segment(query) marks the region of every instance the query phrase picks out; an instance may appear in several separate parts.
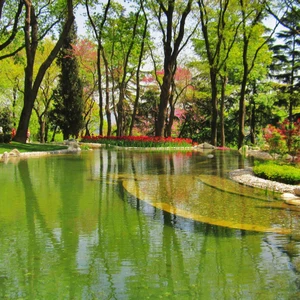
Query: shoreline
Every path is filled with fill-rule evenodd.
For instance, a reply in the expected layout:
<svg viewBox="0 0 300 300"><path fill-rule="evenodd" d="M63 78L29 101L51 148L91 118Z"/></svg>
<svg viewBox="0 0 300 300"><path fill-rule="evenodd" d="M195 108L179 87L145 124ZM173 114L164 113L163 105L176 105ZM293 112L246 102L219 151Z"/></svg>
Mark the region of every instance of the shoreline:
<svg viewBox="0 0 300 300"><path fill-rule="evenodd" d="M248 168L242 169L238 169L230 172L229 174L229 178L241 184L242 184L253 187L263 189L280 193L294 193L294 189L300 185L291 185L265 179L260 178L254 175L252 168Z"/></svg>
<svg viewBox="0 0 300 300"><path fill-rule="evenodd" d="M237 169L229 172L229 178L232 180L244 185L248 186L267 190L280 193L294 193L294 189L298 187L300 188L300 185L291 185L265 179L260 178L254 175L252 168L249 167L244 169ZM0 154L0 162L6 162L12 158L19 158L38 157L50 155L69 154L81 153L80 145L76 142L69 142L67 145L69 146L68 149L48 151L24 152L19 152L16 148L11 151ZM269 154L265 152L256 150L248 150L245 156L252 156L257 158L266 159L270 159ZM104 145L100 144L85 143L92 149L100 148ZM134 150L137 150L136 147L133 147ZM115 147L118 149L123 147ZM179 149L182 150L188 150L186 149ZM190 150L196 150L194 149L187 149Z"/></svg>

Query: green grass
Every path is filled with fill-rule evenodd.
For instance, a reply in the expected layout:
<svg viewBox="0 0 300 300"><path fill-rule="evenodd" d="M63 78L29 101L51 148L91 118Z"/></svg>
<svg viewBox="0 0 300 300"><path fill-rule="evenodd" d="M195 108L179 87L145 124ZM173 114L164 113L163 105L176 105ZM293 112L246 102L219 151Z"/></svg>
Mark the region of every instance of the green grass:
<svg viewBox="0 0 300 300"><path fill-rule="evenodd" d="M254 174L259 177L266 179L289 184L300 184L300 168L296 166L284 164L280 164L276 162L272 161L267 161L265 162L256 162L255 166L253 168Z"/></svg>
<svg viewBox="0 0 300 300"><path fill-rule="evenodd" d="M2 154L5 152L9 152L14 149L16 149L21 152L27 152L46 151L52 151L56 150L67 149L67 146L56 145L48 144L28 143L26 144L14 142L10 142L9 144L4 143L0 143L0 154Z"/></svg>

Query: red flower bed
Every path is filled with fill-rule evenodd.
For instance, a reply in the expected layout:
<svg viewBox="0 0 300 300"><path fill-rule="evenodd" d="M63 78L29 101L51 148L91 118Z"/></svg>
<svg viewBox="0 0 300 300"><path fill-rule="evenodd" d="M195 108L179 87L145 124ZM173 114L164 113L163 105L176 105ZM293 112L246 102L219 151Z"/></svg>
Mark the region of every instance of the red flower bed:
<svg viewBox="0 0 300 300"><path fill-rule="evenodd" d="M170 137L166 138L160 137L138 136L123 136L119 137L115 136L84 136L81 140L82 142L110 144L112 145L132 147L188 147L192 146L192 140L185 138L174 138Z"/></svg>

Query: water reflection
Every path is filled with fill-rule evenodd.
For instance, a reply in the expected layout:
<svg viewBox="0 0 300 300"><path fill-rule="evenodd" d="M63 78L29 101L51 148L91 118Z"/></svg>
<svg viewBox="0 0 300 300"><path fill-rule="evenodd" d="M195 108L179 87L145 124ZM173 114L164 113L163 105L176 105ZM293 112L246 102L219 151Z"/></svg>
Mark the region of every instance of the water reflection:
<svg viewBox="0 0 300 300"><path fill-rule="evenodd" d="M212 197L211 190L197 177L202 174L227 176L227 170L238 168L240 157L226 153L216 154L213 160L199 153L153 153L114 151L104 149L75 156L64 156L25 160L15 164L0 165L0 179L3 185L0 191L0 299L132 299L157 298L184 299L272 299L275 294L278 299L286 299L297 294L297 264L299 241L296 230L288 236L271 233L260 233L212 225L183 217L154 206L152 202L144 199L155 199L155 203L166 203L171 207L178 205L185 210L191 205L193 214L197 206L193 202L202 201L202 210L211 209L209 214L216 213L213 208L205 207L204 196ZM195 193L204 193L199 200L188 193L190 187ZM292 228L297 228L298 219L293 219ZM126 182L130 188L123 189ZM184 197L189 196L185 204Z"/></svg>

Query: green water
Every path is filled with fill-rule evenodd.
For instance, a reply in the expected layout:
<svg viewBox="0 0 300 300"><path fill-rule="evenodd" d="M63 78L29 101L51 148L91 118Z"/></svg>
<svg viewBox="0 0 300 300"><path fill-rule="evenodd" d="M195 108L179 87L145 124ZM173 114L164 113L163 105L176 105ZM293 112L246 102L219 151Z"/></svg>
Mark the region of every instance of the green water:
<svg viewBox="0 0 300 300"><path fill-rule="evenodd" d="M249 166L253 163L234 152L216 152L211 160L204 154L195 152L177 153L117 151L103 149L72 155L65 155L10 161L0 164L0 299L208 299L299 299L300 233L298 229L300 212L276 199L276 195L255 189L249 190L228 180L228 171Z"/></svg>

